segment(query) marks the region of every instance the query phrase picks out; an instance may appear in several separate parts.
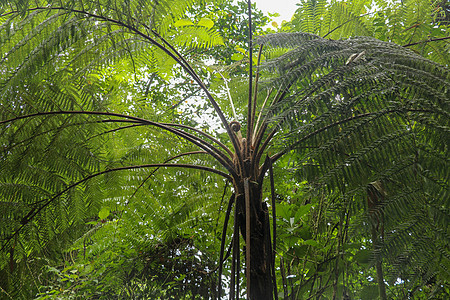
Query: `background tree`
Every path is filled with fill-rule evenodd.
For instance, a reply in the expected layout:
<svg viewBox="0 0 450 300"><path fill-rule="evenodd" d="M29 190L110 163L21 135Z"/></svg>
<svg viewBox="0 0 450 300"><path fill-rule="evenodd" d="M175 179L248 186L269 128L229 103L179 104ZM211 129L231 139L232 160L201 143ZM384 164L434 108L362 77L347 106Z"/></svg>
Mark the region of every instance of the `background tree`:
<svg viewBox="0 0 450 300"><path fill-rule="evenodd" d="M185 295L211 296L203 288L215 282L181 274L184 269L201 267L205 273L218 270L218 289L220 294L224 257L230 256L229 285L231 299L241 290L240 267L245 266L245 290L253 300L277 297L274 248L280 255L280 277L284 297L300 295L337 297L364 292L364 287L354 287L354 278L341 277L342 266L364 254L361 242L348 252L353 236L349 235L351 224L381 237L374 256L396 248L400 252L391 257L406 258L410 263L399 278L417 286L425 286L432 273L440 288L446 283L448 238L431 244L436 234L446 236L447 152L449 70L401 47L370 38L329 40L307 33L278 34L259 38L257 42L268 50L260 58L269 60L253 75L252 34L249 30L249 83L243 92L244 108L230 109L238 100L227 93L212 94L206 86L211 79L202 61L187 62L181 52L194 53L191 49L219 44L223 41L213 30L214 22L205 16L192 20L184 13L195 1L139 4L116 2L12 3L2 6L2 49L8 49L2 57L1 113L2 117L2 204L5 208L1 230L3 242L2 271L9 282L19 272L28 272L32 261L56 249L82 249L73 239L82 236L83 250L95 251L96 244L89 245L89 236L100 230L107 237L120 232L121 239L100 245L103 259L108 259L107 248L127 259L140 250L128 250L126 245L141 246L143 259L172 259L159 265L171 268L165 280L158 272L130 269L144 276L154 276L166 289L156 296ZM179 84L183 80L190 77L219 118L225 131L210 135L196 127L198 122L178 113L176 97L170 95ZM148 295L155 291L149 280L137 290L133 284L122 294L114 294L117 288L106 286L110 291L96 289L82 281L93 266L94 262L75 268L49 270L54 278L66 279L75 287L69 291L109 297ZM275 203L273 164L297 170L296 185L306 178L313 191L293 208L282 201ZM224 222L214 267L195 245L193 236L180 234L179 228L199 224L190 233L208 232L208 222ZM202 183L217 181L217 174L225 179L215 184L233 187L219 199L228 199L222 221L202 212L205 205L221 209L210 197L190 197L182 180L184 175L196 193L205 195L212 187ZM270 208L273 221L280 220L292 238L285 234L281 244L276 245L275 221L270 225ZM148 182L160 168L172 169L153 184ZM288 286L292 268L301 268L302 276ZM203 180L187 175L183 169L207 172ZM268 191L262 183L269 174L272 203L264 201ZM199 235L207 240L201 245L214 247L215 236ZM123 215L138 225L120 228ZM156 236L144 230L150 221L157 226ZM15 290L14 283L4 282L7 295ZM365 209L367 198L376 204L371 212ZM241 263L239 250L245 245L245 263ZM165 90L156 88L164 79L168 80ZM397 248L398 242L413 237L417 243L404 242ZM187 265L183 253L195 256ZM135 274L124 271L123 276L136 279ZM293 191L285 184L286 197ZM409 273L422 275L421 279L412 278ZM261 76L267 79L266 84L258 83ZM185 82L186 92L195 91ZM131 227L138 235L125 233ZM301 253L314 255L312 261ZM325 247L315 251L322 241ZM230 218L234 225L227 229Z"/></svg>

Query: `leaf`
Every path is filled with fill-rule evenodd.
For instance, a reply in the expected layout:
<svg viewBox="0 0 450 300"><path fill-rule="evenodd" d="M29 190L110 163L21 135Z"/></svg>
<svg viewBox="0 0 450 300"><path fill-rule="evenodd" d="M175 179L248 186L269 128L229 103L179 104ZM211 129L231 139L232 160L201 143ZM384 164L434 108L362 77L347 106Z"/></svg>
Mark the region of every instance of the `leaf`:
<svg viewBox="0 0 450 300"><path fill-rule="evenodd" d="M378 287L375 285L370 285L372 286L367 286L363 287L361 292L360 297L362 299L377 299L379 294Z"/></svg>
<svg viewBox="0 0 450 300"><path fill-rule="evenodd" d="M371 252L367 249L362 249L364 250L361 250L354 255L354 259L359 263L361 264L365 264L369 263L370 253Z"/></svg>
<svg viewBox="0 0 450 300"><path fill-rule="evenodd" d="M299 208L296 213L295 215L295 219L298 220L302 218L304 216L310 211L312 204L308 204L300 207Z"/></svg>
<svg viewBox="0 0 450 300"><path fill-rule="evenodd" d="M247 53L246 52L246 50L240 47L235 47L235 50L243 54Z"/></svg>
<svg viewBox="0 0 450 300"><path fill-rule="evenodd" d="M209 29L213 27L214 26L214 22L211 19L207 18L203 18L196 24L199 26L205 27Z"/></svg>
<svg viewBox="0 0 450 300"><path fill-rule="evenodd" d="M103 207L99 212L98 214L99 218L103 220L104 219L105 219L109 216L110 212L109 208L107 207Z"/></svg>
<svg viewBox="0 0 450 300"><path fill-rule="evenodd" d="M291 206L286 204L280 203L276 203L276 208L277 216L279 216L279 217L287 220L290 218L291 214Z"/></svg>
<svg viewBox="0 0 450 300"><path fill-rule="evenodd" d="M177 21L174 24L175 27L192 26L195 24L190 20L186 19L182 19Z"/></svg>
<svg viewBox="0 0 450 300"><path fill-rule="evenodd" d="M306 240L302 242L307 245L309 245L315 247L319 247L320 245L317 241L313 240Z"/></svg>
<svg viewBox="0 0 450 300"><path fill-rule="evenodd" d="M293 254L298 257L302 257L306 255L308 250L308 247L304 245L298 246L299 245L294 245L291 249L291 251L295 252Z"/></svg>
<svg viewBox="0 0 450 300"><path fill-rule="evenodd" d="M234 53L231 57L232 60L234 61L238 61L243 59L244 57L244 55L240 53Z"/></svg>

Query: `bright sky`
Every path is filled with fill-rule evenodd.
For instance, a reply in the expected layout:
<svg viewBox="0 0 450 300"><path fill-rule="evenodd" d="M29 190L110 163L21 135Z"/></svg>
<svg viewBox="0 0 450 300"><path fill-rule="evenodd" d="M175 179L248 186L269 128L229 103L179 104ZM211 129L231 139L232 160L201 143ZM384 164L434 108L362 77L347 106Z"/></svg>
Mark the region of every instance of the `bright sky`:
<svg viewBox="0 0 450 300"><path fill-rule="evenodd" d="M291 18L297 8L296 4L300 2L300 0L252 0L252 3L256 3L257 8L261 10L266 13L268 12L272 13L276 12L280 14L280 17L274 19L279 25L282 20L290 21Z"/></svg>

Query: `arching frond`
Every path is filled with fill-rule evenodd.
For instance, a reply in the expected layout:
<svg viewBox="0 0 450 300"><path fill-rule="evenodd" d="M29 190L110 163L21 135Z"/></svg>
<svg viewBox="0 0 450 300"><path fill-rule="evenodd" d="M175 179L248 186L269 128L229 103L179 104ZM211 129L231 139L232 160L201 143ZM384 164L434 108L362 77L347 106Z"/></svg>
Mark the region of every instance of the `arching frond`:
<svg viewBox="0 0 450 300"><path fill-rule="evenodd" d="M395 263L399 268L391 269L393 276L400 276L400 270L413 273L434 274L448 264L448 251L437 260L431 258L448 245L448 239L439 239L438 235L449 235L446 229L438 233L437 228L449 228L442 221L448 219L449 167L448 153L450 136L450 69L426 59L403 47L366 37L359 37L342 40L328 40L309 35L292 33L281 36L278 41L276 36L260 39L261 43L293 48L265 65L266 69L279 74L266 84L285 91L267 111L271 124L284 133L280 141L283 148L279 154L294 150L299 159L294 166L301 178L306 179L314 186L341 194L342 201L355 196L359 199L366 199L366 187L376 181L382 182L387 195L385 200L378 208L383 219L386 238L382 253L392 261L396 261L402 257L408 259L408 268ZM443 242L429 243L436 238Z"/></svg>

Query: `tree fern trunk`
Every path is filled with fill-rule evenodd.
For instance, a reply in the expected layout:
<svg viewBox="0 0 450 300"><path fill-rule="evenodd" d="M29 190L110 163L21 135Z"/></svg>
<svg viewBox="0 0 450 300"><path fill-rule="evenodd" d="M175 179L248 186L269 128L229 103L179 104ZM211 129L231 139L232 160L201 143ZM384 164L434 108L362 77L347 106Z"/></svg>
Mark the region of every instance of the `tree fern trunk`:
<svg viewBox="0 0 450 300"><path fill-rule="evenodd" d="M250 228L250 243L247 243L246 219L245 198L245 194L238 196L239 214L241 233L246 243L246 254L250 253L250 267L247 271L247 278L250 282L247 283L249 299L254 300L269 300L273 299L273 289L271 273L272 269L271 262L271 254L270 227L267 207L262 200L262 188L254 181L249 181L249 196Z"/></svg>

